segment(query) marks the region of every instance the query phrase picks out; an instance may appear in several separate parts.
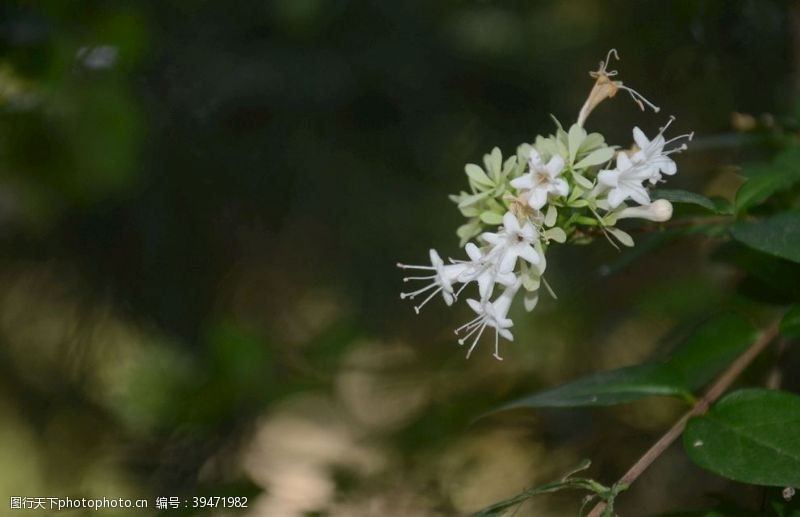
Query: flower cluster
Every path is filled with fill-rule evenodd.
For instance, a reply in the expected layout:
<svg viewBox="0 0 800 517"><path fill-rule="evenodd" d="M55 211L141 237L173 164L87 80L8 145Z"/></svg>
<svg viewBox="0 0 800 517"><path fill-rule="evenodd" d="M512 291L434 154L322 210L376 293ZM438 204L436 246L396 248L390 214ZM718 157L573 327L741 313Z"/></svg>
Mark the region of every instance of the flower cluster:
<svg viewBox="0 0 800 517"><path fill-rule="evenodd" d="M425 285L414 291L401 293L401 298L424 299L414 307L417 312L434 297L440 296L450 306L471 283L477 284L477 296L466 300L476 317L455 330L461 345L469 342L467 357L471 355L487 327L494 329L494 357L500 360L499 339L513 340L509 310L516 295L522 291L526 310L531 311L537 305L539 289L543 285L553 294L543 277L546 267L545 251L554 243L586 243L603 234L613 245L633 246L633 238L615 225L624 218L637 218L660 222L670 219L673 207L668 200L653 200L648 189L678 171L671 155L685 149L693 134L686 134L667 140L664 135L673 118L651 139L637 126L632 131L633 147L626 149L610 146L600 133L587 133L583 125L590 112L604 99L612 97L620 90L628 92L643 110L645 104L658 113L658 108L618 80L611 80L617 72L605 69L614 50L591 76L597 80L575 123L566 130L557 122L556 133L519 146L515 154L505 160L497 147L484 157L483 167L469 163L465 168L470 190L451 197L468 221L456 231L469 258L462 260L449 259L446 263L435 250L430 249L430 265L397 265L403 269L420 271L419 276L407 276L403 282L422 281Z"/></svg>

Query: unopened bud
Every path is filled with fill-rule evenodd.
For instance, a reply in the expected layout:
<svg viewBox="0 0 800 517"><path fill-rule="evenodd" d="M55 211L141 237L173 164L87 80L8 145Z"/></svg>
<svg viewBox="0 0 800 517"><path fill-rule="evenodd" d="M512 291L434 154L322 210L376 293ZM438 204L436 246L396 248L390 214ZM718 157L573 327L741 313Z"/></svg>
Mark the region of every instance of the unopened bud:
<svg viewBox="0 0 800 517"><path fill-rule="evenodd" d="M672 217L673 207L669 201L664 199L653 201L650 205L642 206L630 207L623 209L617 217L617 219L632 218L636 218L645 219L656 222L662 222L667 221Z"/></svg>

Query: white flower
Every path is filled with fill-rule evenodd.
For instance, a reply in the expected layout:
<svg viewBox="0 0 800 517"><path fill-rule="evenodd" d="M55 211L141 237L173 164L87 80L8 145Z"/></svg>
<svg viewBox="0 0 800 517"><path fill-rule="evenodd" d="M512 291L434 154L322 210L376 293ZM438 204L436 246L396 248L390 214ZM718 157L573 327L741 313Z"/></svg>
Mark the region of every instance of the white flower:
<svg viewBox="0 0 800 517"><path fill-rule="evenodd" d="M545 205L550 194L555 194L559 196L567 196L569 192L569 186L563 178L558 177L563 170L565 163L563 158L557 154L552 157L547 164L544 164L539 154L535 149L531 149L529 156L529 173L514 179L509 183L516 189L529 191L528 203L532 208L539 210Z"/></svg>
<svg viewBox="0 0 800 517"><path fill-rule="evenodd" d="M655 184L661 180L662 174L673 175L677 172L677 167L674 161L669 157L670 151L665 152L664 149L666 142L662 132L669 126L665 126L651 141L647 138L640 128L634 126L633 133L633 138L639 150L633 154L632 161L636 164L648 170L650 174L649 180L651 184Z"/></svg>
<svg viewBox="0 0 800 517"><path fill-rule="evenodd" d="M534 265L538 265L541 259L533 245L538 239L538 232L530 221L526 221L524 226L520 227L517 217L508 211L503 218L503 226L501 231L497 233L487 232L481 235L482 239L489 243L492 247L490 254L497 256L498 263L497 270L500 273L512 272L519 257Z"/></svg>
<svg viewBox="0 0 800 517"><path fill-rule="evenodd" d="M499 258L499 253L489 253L485 255L474 243L469 243L465 246L465 250L470 258L472 262L465 262L468 266L459 277L458 281L465 283L465 287L469 282L476 282L479 288L479 292L482 300L486 300L491 295L495 283L499 283L503 285L510 285L514 283L517 278L515 274L511 272L502 273L498 271L498 265L494 259Z"/></svg>
<svg viewBox="0 0 800 517"><path fill-rule="evenodd" d="M625 152L619 152L617 156L616 169L602 170L598 173L598 184L612 189L608 192L608 204L612 209L617 207L629 197L641 205L648 205L650 201L649 195L642 183L651 178L651 171L646 167L634 163Z"/></svg>
<svg viewBox="0 0 800 517"><path fill-rule="evenodd" d="M455 330L455 334L465 332L464 336L458 340L462 346L470 336L477 334L469 348L467 354L468 359L476 346L486 326L495 328L495 350L493 356L499 360L503 360L499 353L499 336L513 342L513 336L509 329L513 326L513 321L507 315L513 300L521 284L519 280L507 287L501 295L493 302L486 301L482 303L472 299L466 300L471 309L477 313L477 317Z"/></svg>
<svg viewBox="0 0 800 517"><path fill-rule="evenodd" d="M656 222L664 222L671 218L673 211L673 205L667 200L659 199L646 206L626 207L617 215L617 219L634 218L638 218L645 219Z"/></svg>
<svg viewBox="0 0 800 517"><path fill-rule="evenodd" d="M455 295L452 284L458 281L459 276L467 269L468 265L464 263L457 263L445 265L436 251L432 248L429 253L431 262L431 266L408 265L399 263L396 265L402 269L412 269L434 271L432 275L407 277L402 280L405 282L412 280L430 280L429 284L422 288L412 292L400 294L401 299L407 298L412 299L433 289L422 303L414 307L417 314L421 308L438 293L441 292L446 304L451 305L455 299Z"/></svg>

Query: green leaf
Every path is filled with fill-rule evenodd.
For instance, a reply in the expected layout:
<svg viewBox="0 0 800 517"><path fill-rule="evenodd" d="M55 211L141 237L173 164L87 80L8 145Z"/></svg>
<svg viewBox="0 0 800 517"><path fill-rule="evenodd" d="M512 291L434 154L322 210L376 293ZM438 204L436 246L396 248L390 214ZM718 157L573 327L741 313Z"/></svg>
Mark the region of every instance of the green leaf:
<svg viewBox="0 0 800 517"><path fill-rule="evenodd" d="M574 124L569 128L568 141L569 163L573 163L581 145L587 136L586 132L580 125Z"/></svg>
<svg viewBox="0 0 800 517"><path fill-rule="evenodd" d="M605 229L618 240L622 244L627 247L633 247L634 243L633 238L626 232L618 228L609 227Z"/></svg>
<svg viewBox="0 0 800 517"><path fill-rule="evenodd" d="M490 193L490 191L485 191L487 192L483 192L466 196L461 199L457 206L461 208L468 206L481 200L487 197Z"/></svg>
<svg viewBox="0 0 800 517"><path fill-rule="evenodd" d="M670 356L669 363L682 372L688 383L689 389L696 389L701 387L712 379L745 350L757 338L755 328L745 319L736 313L723 313L699 326Z"/></svg>
<svg viewBox="0 0 800 517"><path fill-rule="evenodd" d="M785 337L795 339L800 339L800 304L796 304L790 308L783 318L780 324L780 334Z"/></svg>
<svg viewBox="0 0 800 517"><path fill-rule="evenodd" d="M480 218L484 223L492 225L498 225L502 223L503 216L495 212L488 211L484 211L484 212L480 214Z"/></svg>
<svg viewBox="0 0 800 517"><path fill-rule="evenodd" d="M574 167L577 168L583 168L602 164L607 162L614 156L615 150L609 147L596 149L578 162Z"/></svg>
<svg viewBox="0 0 800 517"><path fill-rule="evenodd" d="M778 155L772 163L753 167L745 171L748 179L738 190L736 196L736 209L741 212L758 205L767 200L770 196L779 191L790 187L800 180L800 147L793 147Z"/></svg>
<svg viewBox="0 0 800 517"><path fill-rule="evenodd" d="M754 249L795 262L800 262L800 212L786 212L756 223L739 223L732 226L730 232L734 239Z"/></svg>
<svg viewBox="0 0 800 517"><path fill-rule="evenodd" d="M588 190L593 188L593 184L591 180L588 179L574 171L573 170L572 176L576 183L585 189Z"/></svg>
<svg viewBox="0 0 800 517"><path fill-rule="evenodd" d="M666 363L654 363L633 366L597 373L560 386L518 399L500 407L496 411L521 408L605 406L630 402L648 396L659 395L676 396L690 400L692 396L681 373Z"/></svg>
<svg viewBox="0 0 800 517"><path fill-rule="evenodd" d="M565 243L567 236L563 229L559 227L555 227L549 229L545 231L543 235L544 235L545 239L552 240L559 243Z"/></svg>
<svg viewBox="0 0 800 517"><path fill-rule="evenodd" d="M702 195L687 191L679 190L657 189L651 192L651 199L665 199L673 203L691 204L702 207L712 212L717 213L718 209L714 201Z"/></svg>
<svg viewBox="0 0 800 517"><path fill-rule="evenodd" d="M471 239L481 233L481 227L479 219L476 217L458 228L456 232L458 237L460 238L460 246L464 247L463 246Z"/></svg>
<svg viewBox="0 0 800 517"><path fill-rule="evenodd" d="M494 183L485 173L478 165L472 164L466 164L465 167L465 172L470 179L476 183L482 185L492 187Z"/></svg>
<svg viewBox="0 0 800 517"><path fill-rule="evenodd" d="M684 433L683 442L686 453L696 464L721 476L737 481L756 485L800 487L800 396L782 391L762 389L746 389L731 393L721 400L704 416L692 418L688 423Z"/></svg>
<svg viewBox="0 0 800 517"><path fill-rule="evenodd" d="M675 396L688 400L693 400L692 390L703 386L744 350L755 338L754 328L740 317L732 313L723 313L701 325L663 361L642 364L593 374L551 389L520 398L504 405L491 412L520 408L600 406L625 403L651 396Z"/></svg>
<svg viewBox="0 0 800 517"><path fill-rule="evenodd" d="M800 268L793 262L758 251L734 241L730 241L717 248L712 255L713 260L725 263L747 274L743 275L738 274L741 278L737 290L743 295L754 300L783 305L792 303L800 298Z"/></svg>
<svg viewBox="0 0 800 517"><path fill-rule="evenodd" d="M501 172L502 162L502 153L498 147L494 147L490 154L484 155L484 162L486 169L491 175L495 177Z"/></svg>

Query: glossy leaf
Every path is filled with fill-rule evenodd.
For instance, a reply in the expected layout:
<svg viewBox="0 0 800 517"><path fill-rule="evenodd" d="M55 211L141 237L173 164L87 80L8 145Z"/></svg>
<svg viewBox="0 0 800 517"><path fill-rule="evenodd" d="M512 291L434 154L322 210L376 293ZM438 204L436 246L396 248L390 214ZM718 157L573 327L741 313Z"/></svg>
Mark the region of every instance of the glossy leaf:
<svg viewBox="0 0 800 517"><path fill-rule="evenodd" d="M784 316L780 324L780 334L785 337L795 339L800 339L800 303L792 307Z"/></svg>
<svg viewBox="0 0 800 517"><path fill-rule="evenodd" d="M754 167L745 171L749 179L739 189L736 195L736 206L738 211L744 211L763 202L776 192L790 187L800 180L800 148L791 148L778 156L771 164Z"/></svg>
<svg viewBox="0 0 800 517"><path fill-rule="evenodd" d="M689 399L692 395L681 373L665 363L651 363L602 372L582 378L572 382L522 398L500 407L498 411L520 408L602 406L625 403L640 399L647 396L660 395L676 396Z"/></svg>
<svg viewBox="0 0 800 517"><path fill-rule="evenodd" d="M732 226L730 231L733 238L750 247L768 254L800 263L800 212L786 212L756 223L740 223Z"/></svg>
<svg viewBox="0 0 800 517"><path fill-rule="evenodd" d="M650 396L673 396L689 400L693 398L692 390L701 386L717 374L753 341L755 334L752 326L735 314L726 313L710 320L701 326L664 361L647 363L593 374L551 389L520 398L502 406L491 412L522 408L603 406L630 402Z"/></svg>
<svg viewBox="0 0 800 517"><path fill-rule="evenodd" d="M720 401L704 416L692 418L688 423L683 438L684 448L691 459L700 466L726 478L750 484L785 487L789 486L800 487L800 396L782 391L762 389L747 389L731 393Z"/></svg>
<svg viewBox="0 0 800 517"><path fill-rule="evenodd" d="M689 204L699 206L716 213L718 212L718 207L712 200L702 195L696 193L680 190L658 189L651 192L651 199L665 199L673 203Z"/></svg>
<svg viewBox="0 0 800 517"><path fill-rule="evenodd" d="M733 313L724 313L708 321L696 329L688 339L681 344L670 356L669 363L682 373L691 389L697 389L711 380L748 347L756 338L756 332L753 326L740 315Z"/></svg>

